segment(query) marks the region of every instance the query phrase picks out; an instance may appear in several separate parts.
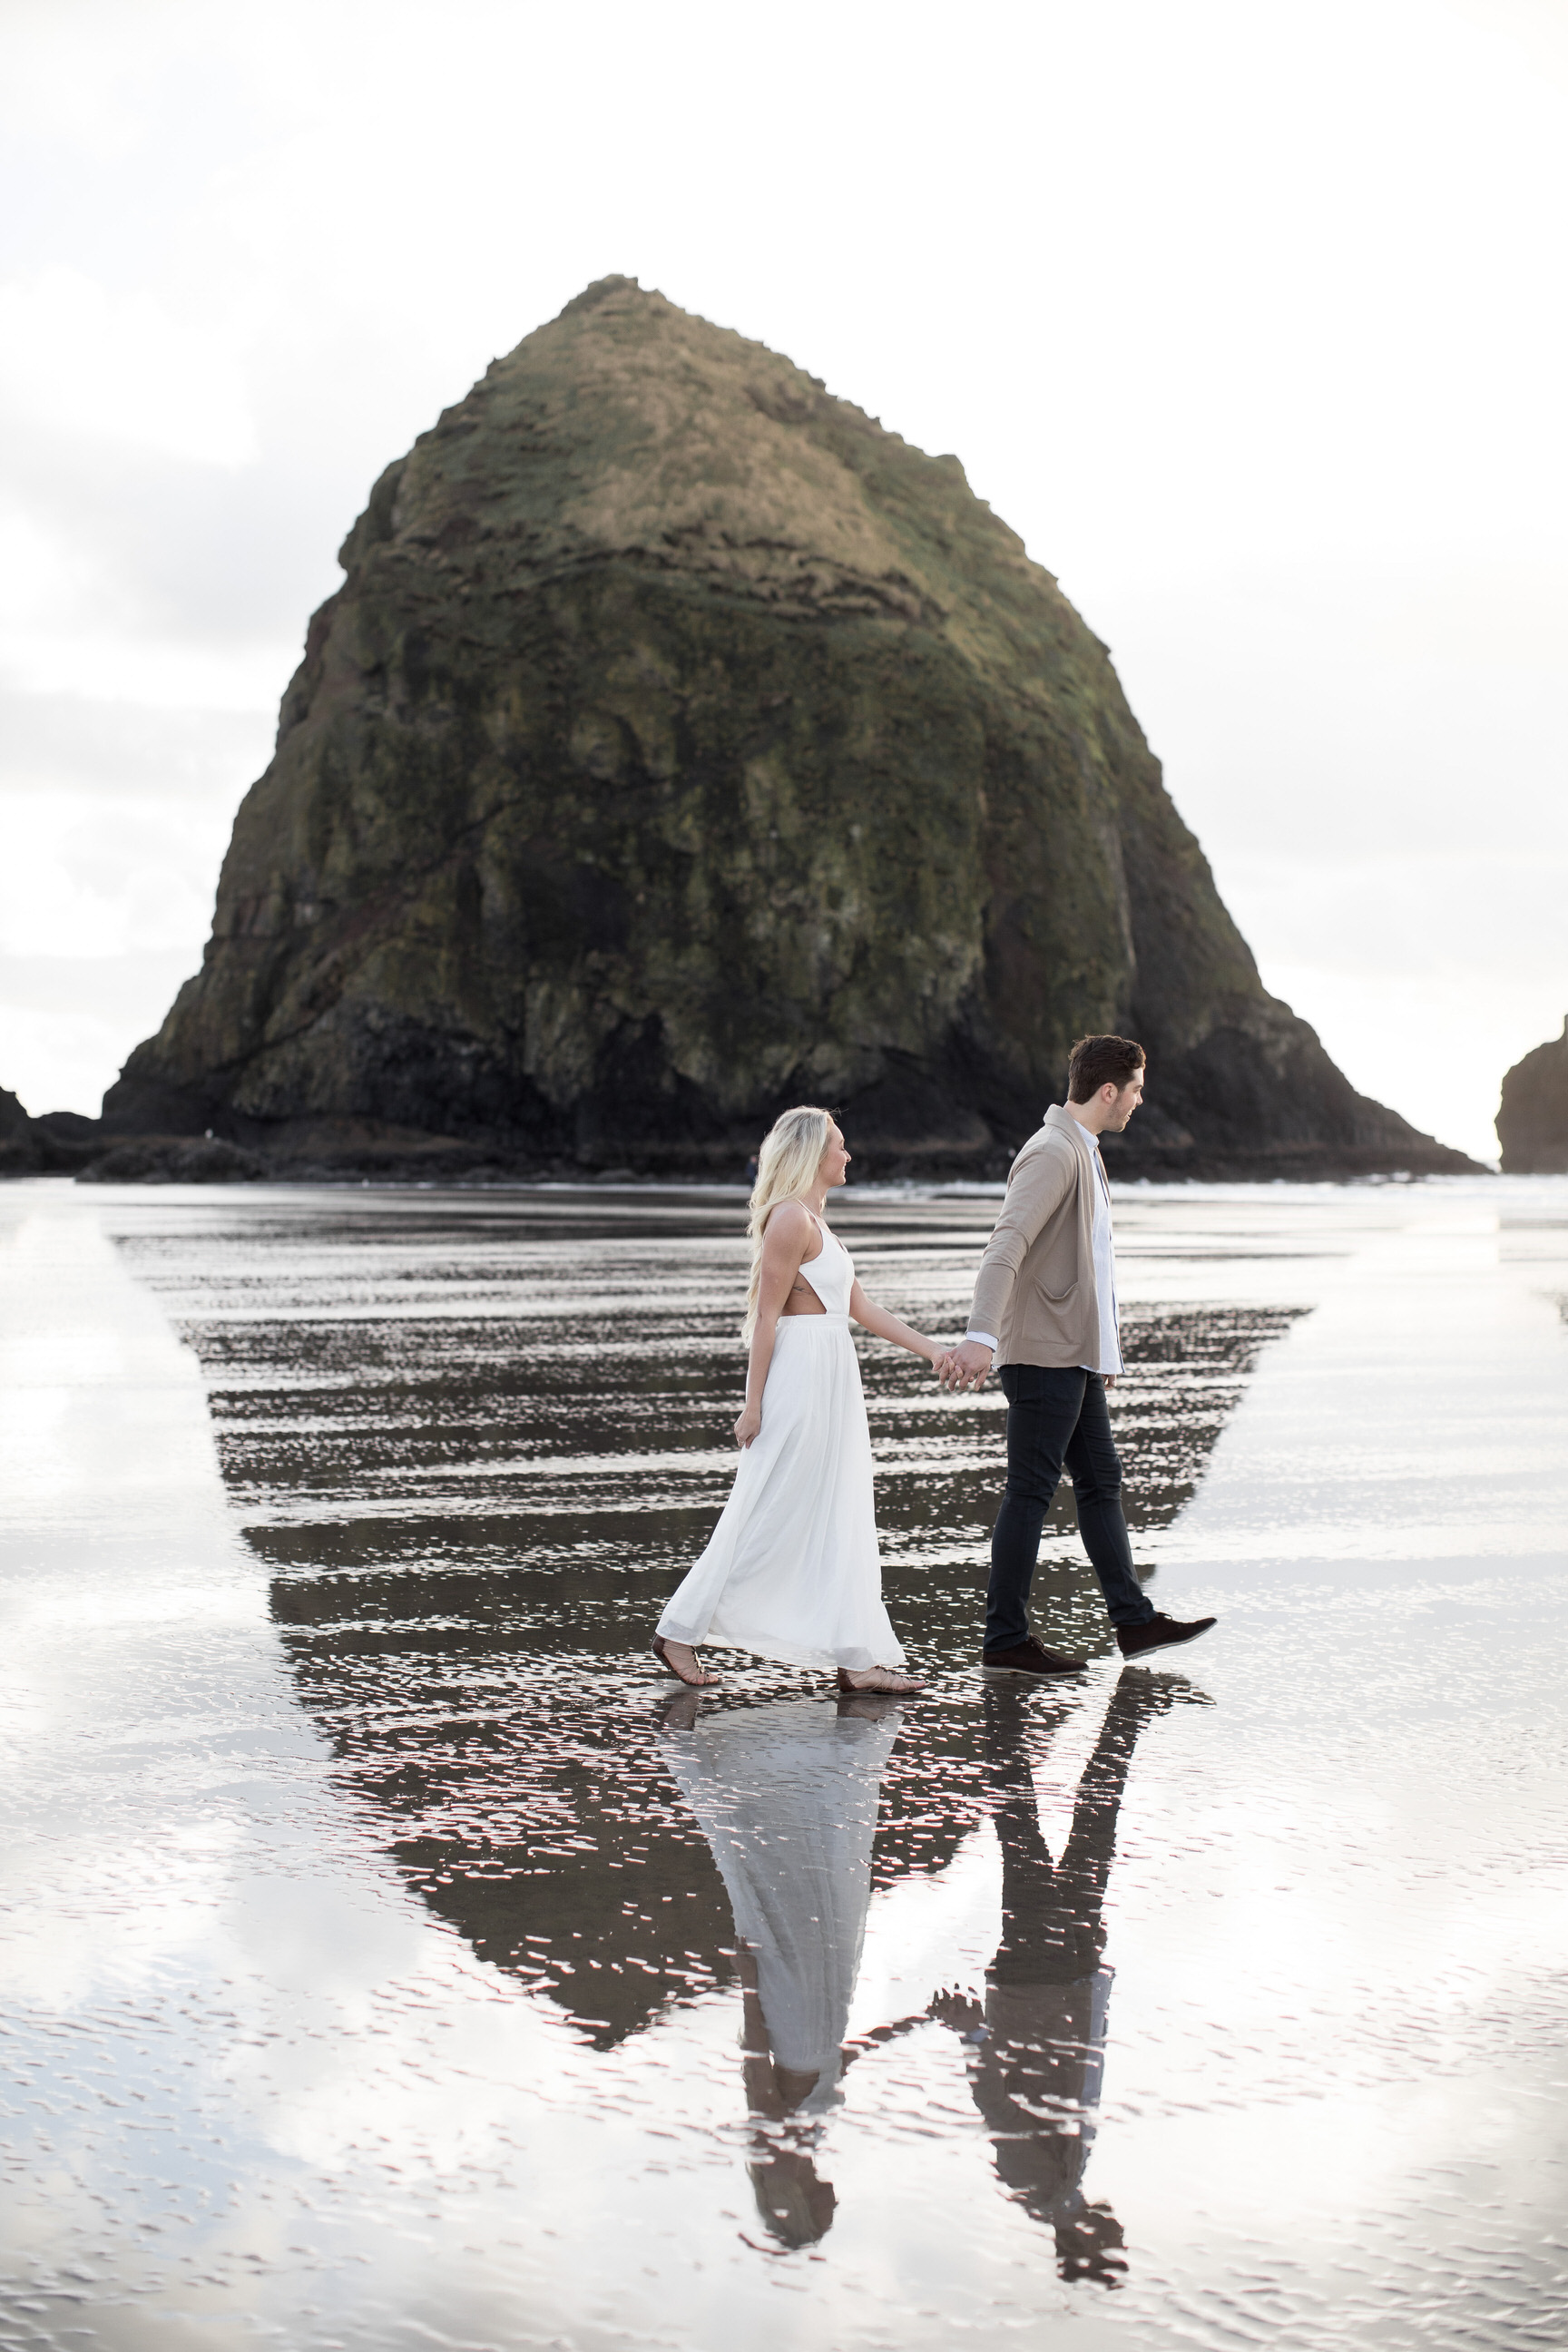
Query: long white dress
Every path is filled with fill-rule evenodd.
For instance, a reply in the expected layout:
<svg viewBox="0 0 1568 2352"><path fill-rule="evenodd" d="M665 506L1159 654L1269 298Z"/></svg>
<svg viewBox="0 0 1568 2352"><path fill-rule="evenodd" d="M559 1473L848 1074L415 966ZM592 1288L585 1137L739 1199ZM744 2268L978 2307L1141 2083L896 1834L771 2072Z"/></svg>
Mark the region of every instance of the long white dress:
<svg viewBox="0 0 1568 2352"><path fill-rule="evenodd" d="M775 2062L792 2071L818 2077L802 2109L814 2114L835 2103L871 1893L871 1861L881 1781L900 1723L896 1707L878 1721L842 1717L816 1700L797 1698L704 1717L690 1732L666 1731L661 1743L670 1769L707 1836L731 1899L736 1930L756 1955L759 1997Z"/></svg>
<svg viewBox="0 0 1568 2352"><path fill-rule="evenodd" d="M733 1488L708 1546L672 1597L657 1629L668 1640L735 1647L800 1666L858 1672L905 1659L882 1601L869 1436L861 1382L847 1317L855 1268L842 1244L824 1227L821 1251L800 1268L826 1311L780 1317L763 1399L760 1433L741 1455Z"/></svg>

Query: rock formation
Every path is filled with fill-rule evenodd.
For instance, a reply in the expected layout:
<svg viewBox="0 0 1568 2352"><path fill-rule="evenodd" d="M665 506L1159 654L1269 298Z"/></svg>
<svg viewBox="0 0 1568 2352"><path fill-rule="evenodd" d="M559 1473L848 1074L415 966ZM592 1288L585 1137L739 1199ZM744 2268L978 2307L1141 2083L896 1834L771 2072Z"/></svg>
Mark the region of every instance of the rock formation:
<svg viewBox="0 0 1568 2352"><path fill-rule="evenodd" d="M1267 992L1122 696L1106 649L948 457L925 457L775 353L610 278L519 345L380 478L342 551L346 583L316 614L283 704L275 759L239 810L203 968L106 1097L105 1124L120 1132L202 1133L312 1157L450 1138L514 1165L736 1170L777 1108L805 1097L840 1107L862 1167L996 1168L1060 1089L1068 1045L1082 1030L1131 1031L1150 1048L1151 1085L1123 1168L1269 1173L1468 1166L1348 1085L1306 1025Z"/></svg>
<svg viewBox="0 0 1568 2352"><path fill-rule="evenodd" d="M80 1181L105 1183L224 1184L258 1181L273 1172L264 1157L220 1139L150 1136L113 1141L80 1171Z"/></svg>
<svg viewBox="0 0 1568 2352"><path fill-rule="evenodd" d="M1501 1148L1501 1170L1510 1173L1568 1173L1568 1020L1565 1016L1563 1035L1534 1049L1509 1070L1502 1082L1500 1104L1495 1123Z"/></svg>
<svg viewBox="0 0 1568 2352"><path fill-rule="evenodd" d="M77 1172L86 1168L105 1148L99 1121L76 1114L59 1111L31 1118L18 1097L12 1092L0 1087L0 1178Z"/></svg>
<svg viewBox="0 0 1568 2352"><path fill-rule="evenodd" d="M0 1087L0 1174L37 1173L39 1163L31 1134L31 1120L19 1098L8 1090Z"/></svg>
<svg viewBox="0 0 1568 2352"><path fill-rule="evenodd" d="M16 1095L0 1087L0 1178L70 1174L89 1182L225 1183L258 1180L274 1171L263 1157L215 1137L140 1136L129 1139L105 1131L101 1122L73 1112L54 1112L30 1118Z"/></svg>

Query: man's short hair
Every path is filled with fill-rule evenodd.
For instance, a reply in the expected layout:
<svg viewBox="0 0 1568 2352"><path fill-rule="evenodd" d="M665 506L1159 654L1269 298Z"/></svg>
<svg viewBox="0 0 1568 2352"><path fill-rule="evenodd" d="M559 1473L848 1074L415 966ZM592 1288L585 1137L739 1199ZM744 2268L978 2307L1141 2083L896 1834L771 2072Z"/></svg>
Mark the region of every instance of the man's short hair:
<svg viewBox="0 0 1568 2352"><path fill-rule="evenodd" d="M1088 1102L1106 1083L1114 1083L1119 1090L1126 1087L1145 1067L1145 1051L1137 1042L1114 1034L1097 1034L1081 1037L1071 1048L1068 1068L1068 1101L1075 1103Z"/></svg>

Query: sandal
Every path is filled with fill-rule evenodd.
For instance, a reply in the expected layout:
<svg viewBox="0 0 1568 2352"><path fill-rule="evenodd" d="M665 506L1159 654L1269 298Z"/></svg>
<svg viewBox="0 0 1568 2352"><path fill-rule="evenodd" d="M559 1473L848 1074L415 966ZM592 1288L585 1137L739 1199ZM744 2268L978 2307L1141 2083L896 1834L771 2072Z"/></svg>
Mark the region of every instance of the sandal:
<svg viewBox="0 0 1568 2352"><path fill-rule="evenodd" d="M854 1681L847 1670L840 1668L837 1674L837 1688L844 1696L865 1695L904 1696L922 1693L927 1685L922 1681L900 1675L895 1669L874 1667L867 1671L870 1680Z"/></svg>
<svg viewBox="0 0 1568 2352"><path fill-rule="evenodd" d="M651 1652L668 1674L690 1688L702 1688L715 1684L720 1678L704 1671L698 1654L694 1649L692 1654L697 1665L696 1675L683 1674L668 1656L665 1637L656 1633L651 1640Z"/></svg>

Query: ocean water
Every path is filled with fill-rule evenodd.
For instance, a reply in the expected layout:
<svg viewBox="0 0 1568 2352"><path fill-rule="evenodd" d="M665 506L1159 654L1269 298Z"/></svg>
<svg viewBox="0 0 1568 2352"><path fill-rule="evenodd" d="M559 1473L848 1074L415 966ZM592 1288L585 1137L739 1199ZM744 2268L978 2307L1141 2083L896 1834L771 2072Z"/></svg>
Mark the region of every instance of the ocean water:
<svg viewBox="0 0 1568 2352"><path fill-rule="evenodd" d="M698 1702L658 1675L647 1633L727 1492L742 1370L739 1192L0 1189L0 1525L6 1900L0 1933L0 2347L415 2352L415 2347L1528 2347L1568 2342L1568 1737L1560 1684L1568 1625L1568 1179L1363 1186L1131 1188L1117 1205L1130 1375L1114 1398L1137 1558L1159 1606L1221 1621L1194 1649L1121 1668L1063 1495L1043 1541L1036 1624L1091 1663L1073 1685L1022 1693L976 1672L987 1532L1000 1480L1003 1399L942 1397L914 1360L865 1345L889 1608L930 1691L907 1703L838 1702L821 1682L718 1652L722 1687ZM959 1329L991 1201L862 1189L834 1210L871 1294L929 1330Z"/></svg>

